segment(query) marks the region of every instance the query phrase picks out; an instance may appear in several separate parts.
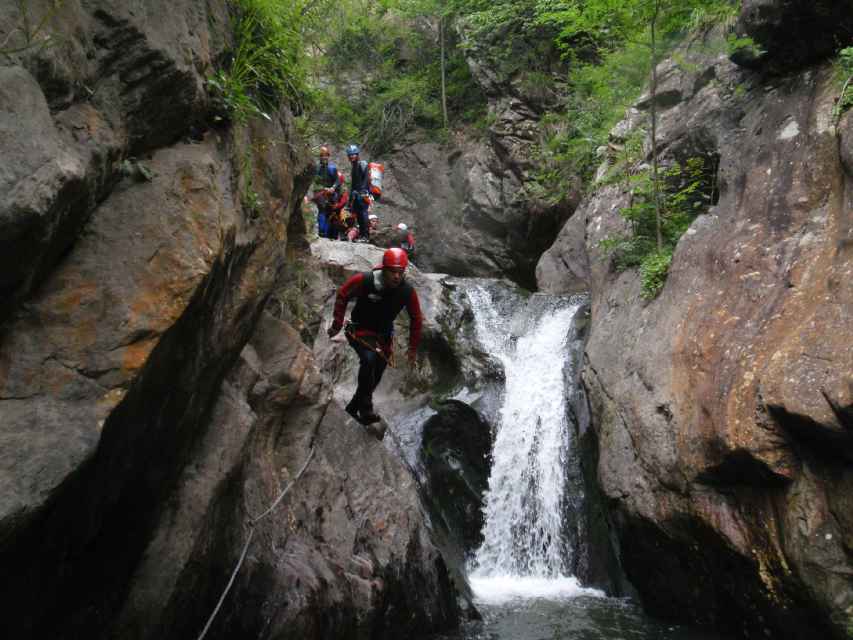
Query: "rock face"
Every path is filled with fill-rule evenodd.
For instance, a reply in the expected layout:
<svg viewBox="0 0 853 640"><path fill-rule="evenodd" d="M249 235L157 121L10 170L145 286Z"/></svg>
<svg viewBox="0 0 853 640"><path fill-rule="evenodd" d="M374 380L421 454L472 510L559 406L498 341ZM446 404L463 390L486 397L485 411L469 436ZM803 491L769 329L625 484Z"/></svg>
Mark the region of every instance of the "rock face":
<svg viewBox="0 0 853 640"><path fill-rule="evenodd" d="M853 624L853 493L851 413L853 409L852 239L853 179L850 162L853 119L849 111L836 125L832 112L838 89L826 64L791 73L770 83L720 57L708 59L707 46L696 43L686 54L697 70L667 75L665 63L661 69L668 101L660 115L659 144L665 161L712 153L719 155L719 202L696 220L679 243L663 293L650 303L642 300L637 272L616 272L599 241L625 228L618 211L630 198L618 185L602 187L588 198L539 266L540 287L554 292L588 285L592 292L592 325L584 377L599 442L599 480L610 504L624 569L652 613L712 625L746 637L803 638L848 638Z"/></svg>
<svg viewBox="0 0 853 640"><path fill-rule="evenodd" d="M320 382L313 360L295 330L264 312L271 295L296 272L285 251L300 246L299 206L310 176L310 165L286 107L268 121L211 129L204 80L231 40L226 2L63 3L47 24L57 46L25 48L0 70L0 243L0 323L0 564L4 578L0 594L9 610L2 627L14 638L163 638L196 636L213 610L247 541L246 522L268 508L313 452L310 463L282 502L257 525L240 574L208 637L401 637L452 627L459 616L448 572L430 537L408 469L342 414ZM0 42L18 46L6 29L19 26L21 6L41 17L53 2L0 5Z"/></svg>
<svg viewBox="0 0 853 640"><path fill-rule="evenodd" d="M853 44L853 18L849 5L831 0L747 0L742 3L741 12L736 26L739 33L750 37L760 49L758 53L744 58L750 66L766 67L776 71L783 71L792 67L813 63L831 55L840 48Z"/></svg>
<svg viewBox="0 0 853 640"><path fill-rule="evenodd" d="M143 8L131 8L123 3L101 2L85 7L68 1L52 13L52 2L42 0L27 3L4 3L0 10L0 34L6 48L23 50L10 58L18 64L3 68L0 102L3 123L0 136L8 153L0 178L4 200L0 214L3 259L0 294L6 301L28 295L72 243L93 209L119 179L122 159L139 156L191 133L207 117L204 80L227 37L227 12L222 2L200 9L192 2L150 2ZM24 33L28 27L34 45L27 48ZM54 40L51 46L38 45L46 35ZM36 27L45 15L49 18L38 32Z"/></svg>
<svg viewBox="0 0 853 640"><path fill-rule="evenodd" d="M225 382L212 414L210 434L200 445L193 467L185 470L156 534L148 543L122 611L118 628L134 637L155 637L158 630L176 637L198 634L200 624L213 610L247 535L245 523L265 512L286 487L291 486L281 503L256 525L248 556L225 606L211 628L210 637L324 638L329 637L407 637L425 629L438 630L453 624L458 615L452 587L442 558L432 543L420 510L414 479L398 459L343 412L330 398L310 353L294 330L266 313ZM160 613L155 626L150 619L152 610Z"/></svg>
<svg viewBox="0 0 853 640"><path fill-rule="evenodd" d="M410 144L403 150L383 159L386 169L382 201L372 209L379 217L384 228L403 222L413 231L417 244L417 263L424 271L446 273L466 277L506 277L528 287L533 287L536 261L572 211L572 203L549 206L529 199L524 192L524 176L508 165L512 159L489 142L459 138L451 145L423 142Z"/></svg>

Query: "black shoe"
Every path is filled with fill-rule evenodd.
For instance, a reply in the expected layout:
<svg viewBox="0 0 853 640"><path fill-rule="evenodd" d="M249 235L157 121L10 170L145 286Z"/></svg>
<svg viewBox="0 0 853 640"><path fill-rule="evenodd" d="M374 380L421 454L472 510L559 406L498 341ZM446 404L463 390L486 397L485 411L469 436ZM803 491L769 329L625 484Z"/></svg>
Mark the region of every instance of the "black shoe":
<svg viewBox="0 0 853 640"><path fill-rule="evenodd" d="M373 436L380 441L384 439L384 436L386 432L386 427L385 423L381 422L370 424L365 426L365 428L369 434Z"/></svg>
<svg viewBox="0 0 853 640"><path fill-rule="evenodd" d="M355 419L360 422L362 422L358 414L358 410L357 405L353 400L345 406L345 411Z"/></svg>
<svg viewBox="0 0 853 640"><path fill-rule="evenodd" d="M367 411L363 410L360 413L360 419L363 424L367 425L375 423L380 421L381 417L377 414L370 410Z"/></svg>

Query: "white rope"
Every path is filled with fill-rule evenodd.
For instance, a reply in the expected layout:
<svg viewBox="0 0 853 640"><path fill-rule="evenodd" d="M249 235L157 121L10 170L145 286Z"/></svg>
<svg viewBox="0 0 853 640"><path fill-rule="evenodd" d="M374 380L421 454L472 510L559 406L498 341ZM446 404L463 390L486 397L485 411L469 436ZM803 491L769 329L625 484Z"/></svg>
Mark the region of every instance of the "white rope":
<svg viewBox="0 0 853 640"><path fill-rule="evenodd" d="M198 637L198 640L203 640L212 624L235 580L236 576L244 561L257 524L262 519L272 512L303 474L314 455L315 447L312 446L304 464L296 476L278 496L269 508L258 516L249 520L249 534L242 550L240 557L222 594L214 610L210 616L205 626Z"/></svg>
<svg viewBox="0 0 853 640"><path fill-rule="evenodd" d="M255 530L253 525L251 526L248 537L244 546L239 560L232 573L229 581L225 589L221 595L217 604L213 612L209 618L204 628L197 639L202 640L207 633L215 617L218 613L229 591L244 560Z"/></svg>
<svg viewBox="0 0 853 640"><path fill-rule="evenodd" d="M253 526L275 509L280 502L293 485L302 475L313 457L315 451L315 447L312 447L306 460L302 467L294 479L276 499L268 509L251 521L251 526Z"/></svg>

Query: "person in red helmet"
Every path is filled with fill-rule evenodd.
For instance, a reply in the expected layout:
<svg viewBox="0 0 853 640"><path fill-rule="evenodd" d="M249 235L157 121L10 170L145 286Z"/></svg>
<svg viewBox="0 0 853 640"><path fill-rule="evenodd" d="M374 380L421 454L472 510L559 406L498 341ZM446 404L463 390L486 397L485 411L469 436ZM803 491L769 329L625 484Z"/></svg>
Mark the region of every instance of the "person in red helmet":
<svg viewBox="0 0 853 640"><path fill-rule="evenodd" d="M337 290L332 323L327 332L331 339L344 328L344 316L350 299L356 300L346 331L347 340L359 357L359 367L357 388L351 400L345 407L348 413L364 424L370 424L380 420L373 407L373 394L391 357L394 320L403 308L407 310L410 320L408 359L411 366L415 365L423 318L416 290L405 279L405 271L408 265L408 258L404 249L392 248L385 251L381 265L372 270L353 275Z"/></svg>

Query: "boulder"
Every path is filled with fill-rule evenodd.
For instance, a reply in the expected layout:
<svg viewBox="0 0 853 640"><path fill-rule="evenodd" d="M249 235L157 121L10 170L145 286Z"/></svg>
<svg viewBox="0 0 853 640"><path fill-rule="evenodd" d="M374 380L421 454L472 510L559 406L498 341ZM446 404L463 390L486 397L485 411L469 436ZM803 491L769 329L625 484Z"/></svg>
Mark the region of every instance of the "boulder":
<svg viewBox="0 0 853 640"><path fill-rule="evenodd" d="M476 411L466 404L457 400L447 400L438 405L436 413L423 424L421 451L427 482L426 486L433 511L455 540L461 541L463 553L467 555L473 554L482 542L482 531L484 523L483 496L487 491L491 461L492 439L491 428Z"/></svg>
<svg viewBox="0 0 853 640"><path fill-rule="evenodd" d="M131 173L146 153L190 135L198 136L207 126L208 112L205 76L224 47L229 27L224 3L213 3L200 10L193 2L157 2L140 9L122 2L56 3L40 0L30 3L8 3L0 8L0 39L13 53L8 55L11 65L0 69L0 135L6 160L0 177L0 226L4 259L0 279L1 317L30 294L74 242L97 203L104 199L123 173ZM33 30L29 46L24 34L28 28Z"/></svg>
<svg viewBox="0 0 853 640"><path fill-rule="evenodd" d="M750 37L756 45L736 53L733 57L735 61L750 67L766 67L781 72L817 62L830 56L839 49L853 44L853 16L845 3L831 0L746 0L742 5L736 28L738 33Z"/></svg>
<svg viewBox="0 0 853 640"><path fill-rule="evenodd" d="M383 199L371 211L377 214L384 229L394 228L400 221L406 223L416 238L418 265L425 271L446 273L462 277L505 277L533 289L535 263L550 243L577 203L574 195L555 203L547 203L530 197L525 190L528 169L515 167L509 150L477 141L461 139L449 146L428 142L411 144L406 149L387 158ZM375 236L380 244L384 237L381 233ZM531 113L528 122L536 116Z"/></svg>
<svg viewBox="0 0 853 640"><path fill-rule="evenodd" d="M21 287L28 290L49 271L62 253L74 240L87 219L98 190L96 183L101 177L86 176L117 157L118 145L110 133L95 132L100 148L89 153L80 153L76 146L68 142L52 118L43 93L34 79L22 66L0 67L0 138L6 159L0 171L0 251L0 296L8 300L15 289ZM90 114L92 127L104 126L96 114ZM11 306L7 303L3 312L8 313Z"/></svg>

